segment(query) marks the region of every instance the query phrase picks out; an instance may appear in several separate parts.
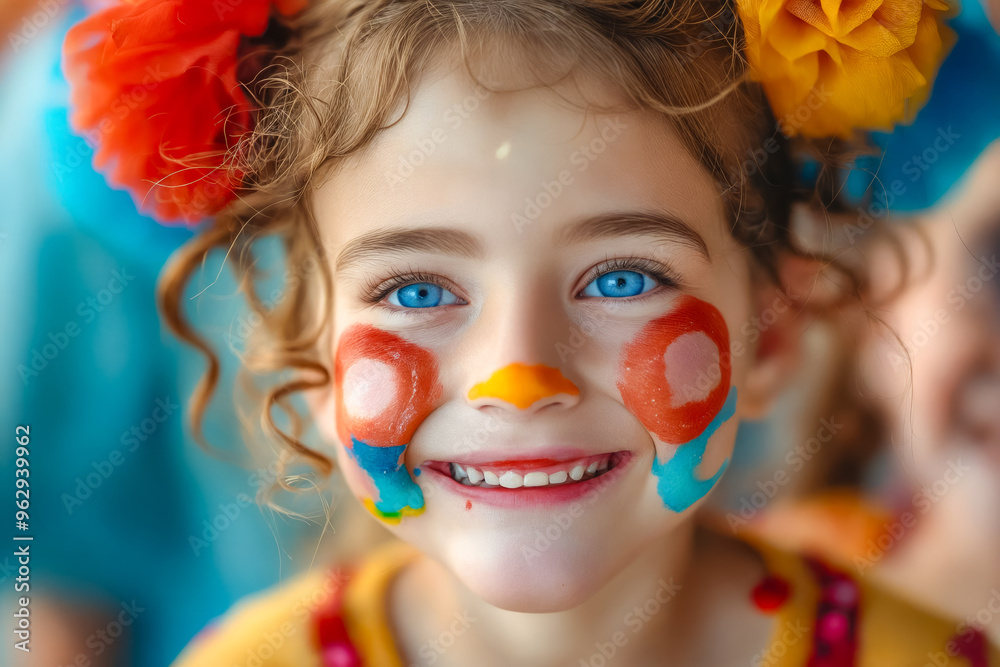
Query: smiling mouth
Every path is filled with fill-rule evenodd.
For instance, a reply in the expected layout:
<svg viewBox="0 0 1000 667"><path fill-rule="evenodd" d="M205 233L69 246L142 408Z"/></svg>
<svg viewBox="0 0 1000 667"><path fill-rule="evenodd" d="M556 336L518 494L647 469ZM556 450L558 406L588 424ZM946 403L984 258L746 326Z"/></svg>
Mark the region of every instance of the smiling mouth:
<svg viewBox="0 0 1000 667"><path fill-rule="evenodd" d="M562 461L543 459L504 461L473 465L454 462L433 462L428 466L448 476L454 481L464 486L496 490L547 487L564 487L588 481L606 474L622 463L628 452L621 451Z"/></svg>

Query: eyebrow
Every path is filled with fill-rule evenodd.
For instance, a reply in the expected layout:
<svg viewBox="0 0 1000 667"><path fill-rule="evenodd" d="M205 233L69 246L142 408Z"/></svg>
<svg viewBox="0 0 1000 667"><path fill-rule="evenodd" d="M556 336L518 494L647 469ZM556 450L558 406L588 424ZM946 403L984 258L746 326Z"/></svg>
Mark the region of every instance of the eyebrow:
<svg viewBox="0 0 1000 667"><path fill-rule="evenodd" d="M689 225L678 218L668 214L646 211L603 214L582 220L563 229L556 237L556 245L561 246L614 238L639 236L659 238L666 242L678 243L697 251L707 262L711 260L709 249L703 238Z"/></svg>
<svg viewBox="0 0 1000 667"><path fill-rule="evenodd" d="M382 257L387 254L395 254L400 255L415 252L446 254L473 259L483 259L485 254L481 245L475 237L464 231L440 227L428 227L424 228L399 230L376 230L353 239L338 255L335 264L335 272L339 273L373 256Z"/></svg>
<svg viewBox="0 0 1000 667"><path fill-rule="evenodd" d="M335 273L343 272L370 258L419 252L451 255L471 259L485 259L485 251L476 237L464 231L442 227L425 227L416 229L381 229L364 234L350 241L338 255L335 262ZM559 232L554 240L557 246L573 245L598 240L627 237L652 237L690 247L710 262L710 253L704 240L691 226L671 215L656 212L641 211L602 214L575 222Z"/></svg>

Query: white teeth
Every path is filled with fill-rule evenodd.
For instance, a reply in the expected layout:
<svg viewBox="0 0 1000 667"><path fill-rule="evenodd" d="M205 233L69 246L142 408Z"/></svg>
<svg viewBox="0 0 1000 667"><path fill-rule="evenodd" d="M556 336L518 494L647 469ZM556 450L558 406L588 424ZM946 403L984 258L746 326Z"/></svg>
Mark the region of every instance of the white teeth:
<svg viewBox="0 0 1000 667"><path fill-rule="evenodd" d="M449 466L450 475L456 481L467 486L498 487L513 489L524 487L540 487L581 481L604 473L611 468L611 455L606 455L592 461L586 467L581 463L576 464L569 470L558 470L548 474L540 471L520 472L509 470L497 472L451 462Z"/></svg>
<svg viewBox="0 0 1000 667"><path fill-rule="evenodd" d="M484 477L483 473L478 469L470 466L466 470L469 480L471 484L477 484L482 481L483 481Z"/></svg>
<svg viewBox="0 0 1000 667"><path fill-rule="evenodd" d="M569 475L566 471L557 471L559 472L548 474L548 484L560 484L566 481ZM525 481L525 485L528 486L528 480L526 475Z"/></svg>
<svg viewBox="0 0 1000 667"><path fill-rule="evenodd" d="M523 485L526 487L532 487L545 486L550 483L550 476L543 472L539 472L531 472L526 474L523 479Z"/></svg>
<svg viewBox="0 0 1000 667"><path fill-rule="evenodd" d="M500 485L506 488L521 488L524 484L524 478L518 473L512 471L508 471L499 477L499 481Z"/></svg>

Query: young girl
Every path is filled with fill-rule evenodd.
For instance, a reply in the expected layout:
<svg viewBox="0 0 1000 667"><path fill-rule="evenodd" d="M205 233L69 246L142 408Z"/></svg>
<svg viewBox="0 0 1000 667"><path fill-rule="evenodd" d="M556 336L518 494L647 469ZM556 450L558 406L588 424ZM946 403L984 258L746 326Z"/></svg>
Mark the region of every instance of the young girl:
<svg viewBox="0 0 1000 667"><path fill-rule="evenodd" d="M357 500L398 539L364 558L313 572L241 605L190 645L176 665L736 665L1000 664L982 640L820 561L725 537L696 522L694 513L728 466L739 421L763 413L791 365L794 310L802 307L814 261L799 250L789 227L789 206L800 198L835 205L836 169L823 168L808 189L794 178L807 154L829 161L850 150L858 128L887 128L924 99L947 40L939 2L901 5L776 2L729 3L595 0L327 0L304 9L295 1L252 2L148 1L118 7L78 28L67 40L67 65L77 73L80 128L100 128L110 179L139 193L165 220L216 215L162 279L164 313L179 335L210 355L209 378L195 398L195 425L217 377L210 347L178 315L185 282L209 250L227 247L259 308L261 346L246 356L254 370L279 373L261 414L291 463L306 461L325 474L336 463ZM289 252L285 291L263 296L254 290L251 240L280 233ZM113 115L118 94L147 86L147 101ZM311 447L300 439L299 395L319 436ZM858 266L832 272L846 292L862 277ZM795 307L773 306L782 285Z"/></svg>

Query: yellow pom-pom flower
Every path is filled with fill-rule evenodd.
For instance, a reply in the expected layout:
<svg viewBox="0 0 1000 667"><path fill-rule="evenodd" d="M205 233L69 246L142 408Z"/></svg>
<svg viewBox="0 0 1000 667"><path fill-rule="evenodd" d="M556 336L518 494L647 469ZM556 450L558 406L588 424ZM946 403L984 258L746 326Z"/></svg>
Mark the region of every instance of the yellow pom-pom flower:
<svg viewBox="0 0 1000 667"><path fill-rule="evenodd" d="M890 131L895 124L910 122L927 99L938 68L955 39L954 34L943 22L951 7L941 0L736 0L746 37L746 52L753 78L763 85L782 132L787 136L803 135L808 137L849 136L857 129Z"/></svg>

